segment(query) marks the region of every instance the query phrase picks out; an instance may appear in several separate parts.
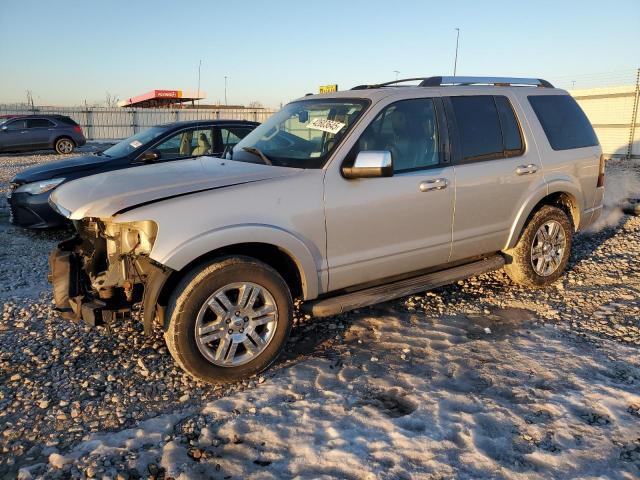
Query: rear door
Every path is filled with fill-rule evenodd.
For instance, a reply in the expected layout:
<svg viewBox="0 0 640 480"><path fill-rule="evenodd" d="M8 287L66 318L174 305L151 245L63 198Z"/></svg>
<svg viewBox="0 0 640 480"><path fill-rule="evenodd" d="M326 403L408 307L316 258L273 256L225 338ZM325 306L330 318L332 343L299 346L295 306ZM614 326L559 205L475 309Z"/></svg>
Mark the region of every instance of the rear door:
<svg viewBox="0 0 640 480"><path fill-rule="evenodd" d="M393 102L381 107L371 122L356 140L344 161L328 170L325 180L325 198L327 241L327 254L329 270L329 290L334 290L416 271L448 262L451 245L451 230L455 190L453 170L448 158L445 121L439 98L414 98ZM395 171L392 177L376 178L346 179L340 173L342 164L352 162L359 151L391 151Z"/></svg>
<svg viewBox="0 0 640 480"><path fill-rule="evenodd" d="M26 120L27 131L27 135L30 145L34 147L45 147L49 146L49 141L52 132L55 127L55 124L47 119L34 119L30 118Z"/></svg>
<svg viewBox="0 0 640 480"><path fill-rule="evenodd" d="M530 132L524 122L519 122L517 117L524 118L519 109L519 105L505 91L505 95L482 95L452 96L444 99L451 133L456 180L456 196L451 261L458 260L503 249L507 242L511 228L519 209L533 192L544 187L544 181L541 162Z"/></svg>

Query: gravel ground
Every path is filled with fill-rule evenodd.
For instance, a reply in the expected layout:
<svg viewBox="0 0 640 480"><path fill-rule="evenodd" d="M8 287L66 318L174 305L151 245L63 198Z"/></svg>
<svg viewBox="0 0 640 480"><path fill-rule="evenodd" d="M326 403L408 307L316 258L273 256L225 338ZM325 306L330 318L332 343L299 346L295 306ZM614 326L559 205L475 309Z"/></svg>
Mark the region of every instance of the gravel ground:
<svg viewBox="0 0 640 480"><path fill-rule="evenodd" d="M194 381L175 367L159 332L147 339L135 317L105 332L63 320L53 311L45 277L47 252L69 232L28 232L9 225L4 195L6 184L19 169L60 157L53 155L0 155L0 260L4 273L0 284L0 478L32 478L288 478L364 478L462 478L578 476L633 478L640 474L640 396L640 308L640 217L626 216L615 207L620 196L636 188L623 163L608 165L609 207L597 230L577 235L567 274L551 288L535 292L513 285L502 272L495 272L432 291L321 321L298 320L283 359L261 377L224 387L211 387ZM325 451L327 441L316 436L335 429L334 450ZM362 459L336 457L330 452L354 450ZM291 425L317 427L307 434L285 429ZM291 413L303 398L310 407L295 417ZM355 448L361 437L377 440ZM344 424L358 418L364 415L358 426Z"/></svg>

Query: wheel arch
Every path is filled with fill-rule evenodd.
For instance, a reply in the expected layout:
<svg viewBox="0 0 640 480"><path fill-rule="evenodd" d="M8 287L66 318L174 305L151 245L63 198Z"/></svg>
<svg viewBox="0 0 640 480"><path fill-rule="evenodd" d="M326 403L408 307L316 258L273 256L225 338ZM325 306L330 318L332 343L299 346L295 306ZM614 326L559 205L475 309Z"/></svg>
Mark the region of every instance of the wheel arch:
<svg viewBox="0 0 640 480"><path fill-rule="evenodd" d="M512 226L507 243L504 249L509 249L514 247L518 241L525 227L531 218L542 206L547 205L558 207L565 212L572 223L575 232L580 229L581 217L581 210L578 198L578 192L576 188L571 185L556 185L545 192L538 192L525 202L519 212Z"/></svg>

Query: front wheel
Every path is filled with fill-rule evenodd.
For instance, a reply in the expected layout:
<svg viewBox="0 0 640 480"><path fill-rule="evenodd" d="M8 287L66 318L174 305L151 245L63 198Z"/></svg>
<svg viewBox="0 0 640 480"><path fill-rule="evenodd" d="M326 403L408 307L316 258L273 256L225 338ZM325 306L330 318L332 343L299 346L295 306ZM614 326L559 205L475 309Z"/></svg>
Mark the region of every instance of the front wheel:
<svg viewBox="0 0 640 480"><path fill-rule="evenodd" d="M537 288L548 286L557 280L561 276L567 265L571 249L573 227L566 213L559 208L546 205L539 209L529 221L515 247L504 252L506 259L505 271L514 282L527 286Z"/></svg>
<svg viewBox="0 0 640 480"><path fill-rule="evenodd" d="M63 137L56 140L55 145L55 149L58 154L68 154L72 153L75 147L74 143L71 139Z"/></svg>
<svg viewBox="0 0 640 480"><path fill-rule="evenodd" d="M248 257L230 257L196 267L179 283L170 299L167 312L168 324L165 330L165 340L169 350L175 360L187 373L200 380L210 383L222 383L240 380L263 370L273 363L282 350L289 335L293 321L293 306L290 291L281 276L270 266Z"/></svg>

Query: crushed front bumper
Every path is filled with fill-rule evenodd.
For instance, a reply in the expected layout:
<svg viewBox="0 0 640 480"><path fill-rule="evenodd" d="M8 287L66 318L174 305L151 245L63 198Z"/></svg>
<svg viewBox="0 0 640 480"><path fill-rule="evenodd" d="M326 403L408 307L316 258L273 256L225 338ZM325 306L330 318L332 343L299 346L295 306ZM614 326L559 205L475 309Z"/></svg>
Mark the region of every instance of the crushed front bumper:
<svg viewBox="0 0 640 480"><path fill-rule="evenodd" d="M144 330L146 334L151 334L156 313L160 312L160 320L162 321L163 308L158 308L158 300L163 287L172 272L169 268L160 265L148 264L145 276L142 299L138 298L128 301L121 295L117 294L110 298L99 298L96 292L92 290L89 278L83 267L83 259L79 249L83 241L78 236L62 242L53 250L49 256L50 273L47 278L52 285L54 305L62 317L75 321L82 320L92 326L100 326L109 325L117 319L129 316L134 303L142 300L143 310Z"/></svg>

